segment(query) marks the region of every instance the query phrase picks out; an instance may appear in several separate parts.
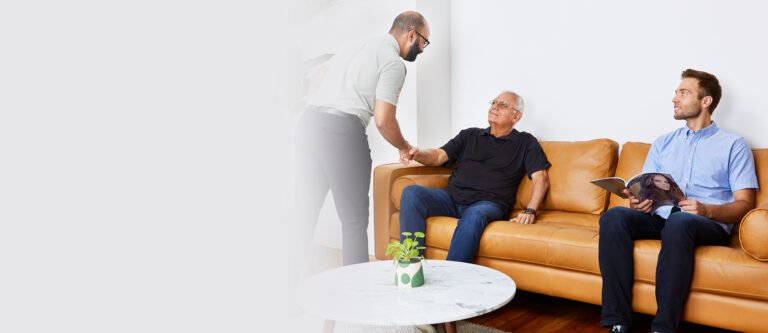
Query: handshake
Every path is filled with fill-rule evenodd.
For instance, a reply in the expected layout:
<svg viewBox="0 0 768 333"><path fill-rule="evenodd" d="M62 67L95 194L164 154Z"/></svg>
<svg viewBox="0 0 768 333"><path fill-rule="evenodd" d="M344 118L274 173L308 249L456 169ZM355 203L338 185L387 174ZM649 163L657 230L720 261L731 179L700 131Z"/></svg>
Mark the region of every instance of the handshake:
<svg viewBox="0 0 768 333"><path fill-rule="evenodd" d="M408 143L406 142L407 147L399 150L399 159L400 163L404 165L408 165L410 161L415 159L416 157L420 152L418 148L419 147L412 146Z"/></svg>

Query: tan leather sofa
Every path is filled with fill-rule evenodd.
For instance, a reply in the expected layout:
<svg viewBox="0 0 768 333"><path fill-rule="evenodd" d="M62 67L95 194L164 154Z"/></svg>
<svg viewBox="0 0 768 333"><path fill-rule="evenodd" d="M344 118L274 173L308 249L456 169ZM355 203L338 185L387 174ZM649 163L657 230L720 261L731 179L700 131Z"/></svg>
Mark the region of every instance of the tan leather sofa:
<svg viewBox="0 0 768 333"><path fill-rule="evenodd" d="M601 304L601 279L598 264L598 221L601 213L612 206L627 205L626 201L591 184L590 180L614 175L626 179L640 172L650 144L628 142L622 146L620 157L617 143L607 138L581 142L540 142L552 165L549 171L551 186L546 198L537 215L537 224L529 225L501 221L490 223L482 237L475 263L507 273L522 290L596 304ZM760 188L757 197L757 208L748 213L734 232L730 247L718 246L697 247L693 283L683 320L739 331L768 332L768 292L768 179L768 149L753 149ZM375 256L379 259L386 259L385 250L389 241L399 238L399 218L400 196L404 187L414 184L440 188L447 184L449 169L411 165L388 164L379 166L374 171ZM660 247L660 240L641 240L635 242L635 277L633 309L638 312L654 315L656 308L654 290L655 266ZM457 218L432 217L427 220L426 258L445 259ZM512 215L516 215L528 201L532 184L526 177L520 186Z"/></svg>

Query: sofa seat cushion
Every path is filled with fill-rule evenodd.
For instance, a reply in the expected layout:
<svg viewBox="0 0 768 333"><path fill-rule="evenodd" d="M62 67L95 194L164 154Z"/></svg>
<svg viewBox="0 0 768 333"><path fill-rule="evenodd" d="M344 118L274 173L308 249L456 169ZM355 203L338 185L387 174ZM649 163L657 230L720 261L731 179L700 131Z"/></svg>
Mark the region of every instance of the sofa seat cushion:
<svg viewBox="0 0 768 333"><path fill-rule="evenodd" d="M599 275L598 254L598 229L561 222L539 222L530 226L507 221L496 221L488 225L481 240L478 256L482 257L530 263ZM720 246L701 246L696 249L695 272L691 290L751 299L768 300L768 263L756 260L742 250L737 242L732 247ZM636 240L634 253L636 280L652 284L655 283L656 264L661 244L659 240ZM432 217L427 220L426 241L427 247L448 251L458 219L447 217ZM393 240L399 233L399 215L395 214L392 221L398 227L390 229Z"/></svg>
<svg viewBox="0 0 768 333"><path fill-rule="evenodd" d="M539 211L537 214L537 224L545 224L583 227L597 231L599 216L592 214L571 213L555 211ZM455 227L457 219L448 217L429 217L428 230L433 221L447 219L448 228L439 227L436 231L441 233L446 232L449 238L452 237L453 231ZM400 236L399 212L395 212L391 218L389 226L389 235L391 239L398 239ZM511 213L510 217L516 216L523 210L516 210ZM446 243L444 249L447 249L449 243ZM440 236L433 235L436 239Z"/></svg>
<svg viewBox="0 0 768 333"><path fill-rule="evenodd" d="M591 273L599 274L597 259L597 232L595 228L578 226L572 224L552 222L527 225L506 221L496 221L489 224L485 229L478 252L478 256L532 263ZM426 233L426 247L448 250L458 219L446 217L432 217L428 219Z"/></svg>
<svg viewBox="0 0 768 333"><path fill-rule="evenodd" d="M536 215L536 219L537 223L557 223L561 224L585 227L596 230L599 225L599 216L595 214L574 213L558 211L543 211L539 210ZM510 215L510 217L516 217L523 210L514 210Z"/></svg>
<svg viewBox="0 0 768 333"><path fill-rule="evenodd" d="M696 248L695 271L691 290L753 299L768 300L768 273L768 263L755 260L737 245L732 247L720 246L702 246ZM661 245L659 240L637 240L635 244L635 275L637 280L649 283L655 283L656 264Z"/></svg>

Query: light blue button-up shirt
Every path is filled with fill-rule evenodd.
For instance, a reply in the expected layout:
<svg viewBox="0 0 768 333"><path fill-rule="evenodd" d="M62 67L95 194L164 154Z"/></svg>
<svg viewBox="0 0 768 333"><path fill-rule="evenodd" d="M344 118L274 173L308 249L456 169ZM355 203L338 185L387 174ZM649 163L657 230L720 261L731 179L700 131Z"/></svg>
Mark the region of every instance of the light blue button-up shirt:
<svg viewBox="0 0 768 333"><path fill-rule="evenodd" d="M757 189L758 185L753 156L751 150L742 137L719 129L714 122L709 126L696 132L686 127L681 128L660 137L652 144L643 168L643 172L662 172L671 174L688 199L694 199L704 204L719 205L734 202L733 192L744 189ZM655 213L667 218L672 206L662 206ZM729 233L734 225L716 221Z"/></svg>

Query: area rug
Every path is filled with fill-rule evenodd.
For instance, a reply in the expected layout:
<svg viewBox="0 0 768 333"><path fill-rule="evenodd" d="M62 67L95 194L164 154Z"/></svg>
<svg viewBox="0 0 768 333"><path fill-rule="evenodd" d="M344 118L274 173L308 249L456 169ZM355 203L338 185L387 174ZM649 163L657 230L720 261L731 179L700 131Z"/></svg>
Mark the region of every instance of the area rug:
<svg viewBox="0 0 768 333"><path fill-rule="evenodd" d="M399 326L391 327L379 326L359 325L337 322L335 326L334 333L422 333L425 332L413 326ZM460 321L457 325L457 329L458 333L510 333L508 332L480 325L465 321ZM437 325L437 332L444 333L442 325Z"/></svg>

